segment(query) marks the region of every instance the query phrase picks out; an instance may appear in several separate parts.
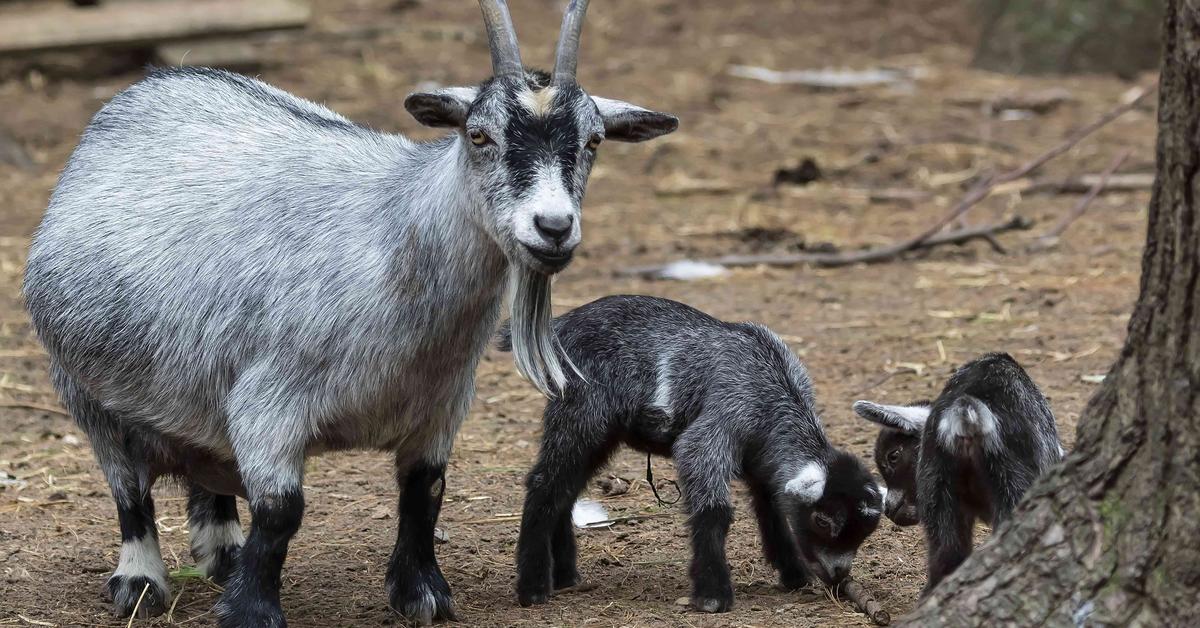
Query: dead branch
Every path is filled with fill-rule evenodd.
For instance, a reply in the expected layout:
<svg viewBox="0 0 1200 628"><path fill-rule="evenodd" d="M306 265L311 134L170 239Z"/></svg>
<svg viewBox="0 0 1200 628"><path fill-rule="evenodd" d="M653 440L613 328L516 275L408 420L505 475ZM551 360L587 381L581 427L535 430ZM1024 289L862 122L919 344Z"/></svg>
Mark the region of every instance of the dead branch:
<svg viewBox="0 0 1200 628"><path fill-rule="evenodd" d="M848 578L837 587L837 594L842 595L877 625L886 626L890 624L891 618L890 613L884 609L862 585L855 580Z"/></svg>
<svg viewBox="0 0 1200 628"><path fill-rule="evenodd" d="M904 253L920 248L947 226L990 195L996 186L1024 178L1051 160L1065 153L1089 135L1136 107L1157 88L1155 84L1141 89L1137 95L1111 109L1094 121L1078 129L1061 142L1011 171L995 175L985 175L978 180L958 203L926 230L907 240L893 244L846 253L775 256L732 256L698 261L704 263L741 266L763 264L782 266L809 264L826 267L837 267L861 263L876 263L893 259ZM628 269L618 272L622 275L653 276L662 266Z"/></svg>
<svg viewBox="0 0 1200 628"><path fill-rule="evenodd" d="M993 194L1018 193L1027 195L1040 194L1087 194L1100 179L1101 174L1085 174L1077 177L1061 178L1045 178L1025 179L998 186L993 190ZM1133 173L1112 174L1100 193L1115 192L1132 192L1152 189L1155 179L1155 174L1151 172L1137 172Z"/></svg>
<svg viewBox="0 0 1200 628"><path fill-rule="evenodd" d="M1041 250L1052 247L1058 242L1059 238L1069 226L1086 212L1091 203L1104 188L1112 174L1126 161L1131 154L1131 149L1127 149L1118 154L1085 196L1080 199L1068 214L1064 216L1050 229L1034 241L1030 246L1030 250Z"/></svg>
<svg viewBox="0 0 1200 628"><path fill-rule="evenodd" d="M72 415L62 408L47 404L42 404L34 402L10 401L0 401L0 407L13 408L18 408L42 411L70 417Z"/></svg>
<svg viewBox="0 0 1200 628"><path fill-rule="evenodd" d="M912 246L901 249L897 246L878 247L850 253L808 253L786 254L730 255L697 261L703 263L731 267L749 267L761 265L788 267L809 264L824 267L834 267L857 263L877 263L890 260L904 252L952 244L962 244L979 239L986 241L993 249L1002 254L1007 252L993 236L1003 232L1029 229L1033 223L1024 217L1016 216L1004 222L960 229L935 234ZM656 277L670 265L654 265L621 269L616 274L623 276Z"/></svg>

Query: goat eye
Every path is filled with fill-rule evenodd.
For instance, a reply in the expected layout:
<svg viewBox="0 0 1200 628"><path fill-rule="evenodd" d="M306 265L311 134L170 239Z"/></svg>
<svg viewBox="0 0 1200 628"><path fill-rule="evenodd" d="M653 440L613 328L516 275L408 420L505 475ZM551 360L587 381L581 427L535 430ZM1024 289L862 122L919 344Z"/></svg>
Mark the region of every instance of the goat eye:
<svg viewBox="0 0 1200 628"><path fill-rule="evenodd" d="M894 449L889 452L887 456L887 460L889 464L894 465L899 461L901 453L899 449Z"/></svg>
<svg viewBox="0 0 1200 628"><path fill-rule="evenodd" d="M586 147L590 150L596 150L602 141L604 139L597 133L593 133L590 137Z"/></svg>
<svg viewBox="0 0 1200 628"><path fill-rule="evenodd" d="M483 131L479 129L470 129L468 132L468 137L473 144L477 146L483 146L491 142L490 137Z"/></svg>

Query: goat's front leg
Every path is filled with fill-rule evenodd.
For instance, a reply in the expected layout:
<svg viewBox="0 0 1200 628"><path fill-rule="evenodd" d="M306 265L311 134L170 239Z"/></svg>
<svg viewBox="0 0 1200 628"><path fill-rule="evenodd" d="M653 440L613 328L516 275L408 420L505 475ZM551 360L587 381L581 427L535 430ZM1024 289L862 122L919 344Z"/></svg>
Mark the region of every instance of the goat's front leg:
<svg viewBox="0 0 1200 628"><path fill-rule="evenodd" d="M800 589L809 583L809 572L801 560L797 544L776 496L767 483L750 478L749 484L751 491L752 503L758 523L763 545L764 556L773 567L779 572L780 586L789 591Z"/></svg>
<svg viewBox="0 0 1200 628"><path fill-rule="evenodd" d="M390 607L413 621L427 625L436 620L456 620L456 615L449 586L440 569L434 552L433 537L443 498L445 486L445 462L421 461L411 465L397 456L397 479L400 489L397 539L386 576Z"/></svg>
<svg viewBox="0 0 1200 628"><path fill-rule="evenodd" d="M674 456L682 493L689 511L693 556L690 571L693 589L691 603L696 610L713 613L730 611L733 607L734 593L725 548L729 528L733 520L733 510L729 495L729 482L734 474L731 446L717 426L706 427L698 420L677 442L674 448Z"/></svg>

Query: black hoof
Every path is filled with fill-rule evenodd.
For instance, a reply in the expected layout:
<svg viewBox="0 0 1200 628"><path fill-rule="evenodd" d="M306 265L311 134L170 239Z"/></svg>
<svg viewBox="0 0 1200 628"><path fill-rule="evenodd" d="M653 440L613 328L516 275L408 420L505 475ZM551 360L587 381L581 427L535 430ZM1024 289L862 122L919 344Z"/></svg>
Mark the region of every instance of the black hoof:
<svg viewBox="0 0 1200 628"><path fill-rule="evenodd" d="M527 607L535 605L539 605L547 603L551 594L547 591L518 591L518 603L523 607Z"/></svg>
<svg viewBox="0 0 1200 628"><path fill-rule="evenodd" d="M114 615L122 618L134 615L140 620L160 615L165 612L169 601L169 591L154 579L142 576L130 576L114 575L106 582L104 596L112 602Z"/></svg>
<svg viewBox="0 0 1200 628"><path fill-rule="evenodd" d="M568 573L554 573L554 589L559 590L577 585L582 581L580 574L576 571L572 571Z"/></svg>
<svg viewBox="0 0 1200 628"><path fill-rule="evenodd" d="M389 605L392 610L402 615L411 622L421 625L430 625L436 621L457 621L457 615L449 587L443 576L435 566L431 573L415 574L394 583L389 583Z"/></svg>
<svg viewBox="0 0 1200 628"><path fill-rule="evenodd" d="M731 595L727 597L701 597L693 596L691 602L692 608L700 612L713 613L721 613L730 611L733 607L733 597Z"/></svg>
<svg viewBox="0 0 1200 628"><path fill-rule="evenodd" d="M206 560L198 557L197 561L206 576L218 585L225 585L237 569L238 557L241 547L236 545L230 545L216 549L214 555Z"/></svg>
<svg viewBox="0 0 1200 628"><path fill-rule="evenodd" d="M786 573L780 572L779 587L785 591L795 591L803 588L809 584L809 579L807 575L802 573Z"/></svg>
<svg viewBox="0 0 1200 628"><path fill-rule="evenodd" d="M287 624L281 607L277 601L261 599L251 599L248 595L239 593L236 588L228 588L220 597L214 608L214 612L217 617L220 628L286 628Z"/></svg>

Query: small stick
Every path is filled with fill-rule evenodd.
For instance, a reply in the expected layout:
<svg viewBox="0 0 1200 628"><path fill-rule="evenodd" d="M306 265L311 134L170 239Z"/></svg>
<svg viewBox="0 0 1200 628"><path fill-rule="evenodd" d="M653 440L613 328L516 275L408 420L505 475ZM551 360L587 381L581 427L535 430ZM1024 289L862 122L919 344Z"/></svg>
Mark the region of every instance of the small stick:
<svg viewBox="0 0 1200 628"><path fill-rule="evenodd" d="M1023 178L1053 159L1064 154L1089 135L1136 107L1149 95L1157 89L1153 85L1142 89L1138 95L1127 102L1119 104L1092 122L1077 130L1061 142L1013 170L996 175L983 175L962 199L932 225L917 235L898 243L846 253L797 255L789 256L734 256L698 261L731 266L765 264L784 267L805 264L811 264L823 267L838 267L860 263L876 263L893 259L904 253L921 247L936 236L941 230L991 194L996 186ZM652 276L663 266L630 269L619 271L620 275ZM722 260L731 260L728 264Z"/></svg>
<svg viewBox="0 0 1200 628"><path fill-rule="evenodd" d="M137 613L150 585L148 581L144 586L142 591L132 611L128 622L125 628L130 628L137 617Z"/></svg>
<svg viewBox="0 0 1200 628"><path fill-rule="evenodd" d="M1015 216L1006 222L965 228L932 235L916 245L902 250L896 246L881 247L848 254L796 254L730 255L699 261L729 267L756 266L762 264L780 267L787 267L810 263L820 266L841 266L852 263L877 263L890 260L905 251L931 248L949 244L961 244L978 239L986 240L995 250L999 245L994 239L995 234L1015 230L1026 230L1032 226L1032 222L1020 216ZM655 265L618 270L619 275L629 276L654 277L665 269L668 265ZM998 252L1004 253L1003 247L999 247Z"/></svg>
<svg viewBox="0 0 1200 628"><path fill-rule="evenodd" d="M1092 202L1106 186L1110 178L1131 155L1132 149L1125 149L1114 159L1084 196L1078 201L1071 211L1050 229L1034 241L1030 248L1034 250L1041 250L1053 246L1068 227L1085 213Z"/></svg>
<svg viewBox="0 0 1200 628"><path fill-rule="evenodd" d="M837 593L841 594L877 625L886 626L890 624L891 617L889 612L885 610L861 584L853 579L848 578L837 588Z"/></svg>
<svg viewBox="0 0 1200 628"><path fill-rule="evenodd" d="M73 416L69 412L59 407L47 404L42 404L34 402L8 401L0 401L0 407L19 408L44 411L69 417Z"/></svg>
<svg viewBox="0 0 1200 628"><path fill-rule="evenodd" d="M564 594L588 592L599 588L598 583L590 581L584 581L570 586L555 590L551 594L552 597Z"/></svg>

